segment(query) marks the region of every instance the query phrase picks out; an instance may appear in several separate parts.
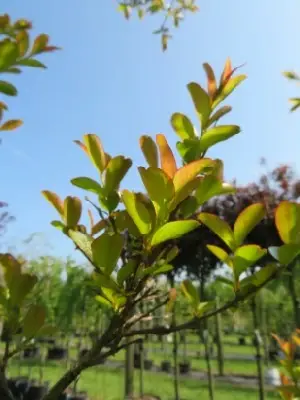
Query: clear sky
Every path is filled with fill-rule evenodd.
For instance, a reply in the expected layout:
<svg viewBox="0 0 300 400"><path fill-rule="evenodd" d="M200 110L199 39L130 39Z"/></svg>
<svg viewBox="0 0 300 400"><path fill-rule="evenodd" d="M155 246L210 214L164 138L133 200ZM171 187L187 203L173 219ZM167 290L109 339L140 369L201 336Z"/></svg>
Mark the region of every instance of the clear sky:
<svg viewBox="0 0 300 400"><path fill-rule="evenodd" d="M128 22L118 13L114 0L57 0L47 1L25 0L9 0L1 9L16 18L25 17L33 21L35 33L49 33L53 44L63 47L63 51L43 56L49 70L28 70L13 79L19 88L19 97L9 99L10 117L24 118L25 125L16 132L3 133L0 159L1 199L10 203L10 211L16 218L4 239L5 245L19 247L22 240L34 232L40 232L52 246L51 253L62 256L72 254L72 244L50 225L50 221L58 216L40 194L41 189L53 190L63 197L69 194L84 196L83 192L71 187L70 179L77 176L96 177L94 170L83 153L71 142L89 131L99 134L107 151L115 155L123 153L133 158L136 166L144 163L138 145L138 139L141 134L165 133L172 145L177 140L169 124L170 115L176 111L184 112L197 122L185 84L191 81L204 82L203 62L209 62L219 73L228 55L235 66L247 62L243 70L250 77L234 94L229 102L234 108L227 122L241 125L242 133L224 144L217 145L208 155L224 159L226 177L244 183L255 180L260 174L259 158L264 155L272 167L281 162L290 162L300 171L300 113L290 114L287 99L300 94L300 88L282 78L281 72L286 69L300 69L299 28L300 4L298 0L254 0L250 1L230 0L198 0L200 11L195 15L190 15L175 34L166 53L161 52L159 37L151 34L160 22L151 18L141 22L136 18ZM133 167L125 183L128 188L140 188L137 172Z"/></svg>

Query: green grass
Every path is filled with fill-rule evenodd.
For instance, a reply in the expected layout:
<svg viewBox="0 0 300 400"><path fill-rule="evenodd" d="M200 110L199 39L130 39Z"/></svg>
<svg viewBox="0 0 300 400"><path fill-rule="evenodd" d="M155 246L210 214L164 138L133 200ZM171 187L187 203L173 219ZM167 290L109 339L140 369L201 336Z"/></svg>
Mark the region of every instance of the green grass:
<svg viewBox="0 0 300 400"><path fill-rule="evenodd" d="M107 369L103 366L85 371L82 375L78 385L78 389L87 391L92 400L120 400L123 398L124 382L124 372L119 369ZM148 372L144 372L144 392L160 396L162 400L174 400L173 382L172 377L164 374L162 375ZM258 395L256 390L250 389L235 388L227 384L215 384L215 396L216 400L257 400ZM180 383L180 394L182 400L197 400L200 398L204 400L208 400L208 392L206 382L193 380L186 378L181 378ZM62 375L65 369L62 364L48 363L44 370L44 380L48 380L52 383L56 381L58 377ZM31 378L38 378L39 370L38 366L32 366L31 371ZM9 367L9 372L11 376L17 375L19 371L16 365L14 364ZM266 400L280 399L276 393L270 392L266 395ZM138 370L135 374L136 388L137 394L139 390L138 384L139 378ZM21 370L22 375L27 374L27 368L25 365Z"/></svg>

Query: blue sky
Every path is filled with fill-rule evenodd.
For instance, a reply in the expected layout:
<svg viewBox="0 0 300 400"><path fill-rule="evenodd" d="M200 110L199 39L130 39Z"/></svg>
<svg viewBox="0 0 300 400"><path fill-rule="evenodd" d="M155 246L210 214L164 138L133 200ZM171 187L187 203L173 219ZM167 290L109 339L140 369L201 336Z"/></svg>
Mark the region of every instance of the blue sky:
<svg viewBox="0 0 300 400"><path fill-rule="evenodd" d="M284 161L291 163L300 171L299 150L300 113L290 114L287 98L299 94L299 88L280 76L284 69L300 69L300 54L299 49L300 27L299 23L300 5L297 0L253 0L249 2L234 0L198 0L200 11L195 15L190 15L175 34L166 53L161 52L159 38L151 33L160 24L157 19L125 21L116 10L115 2L110 0L56 0L39 2L33 0L6 2L3 10L15 18L26 17L34 22L34 33L48 32L53 44L61 46L63 51L43 56L49 70L26 70L22 75L13 78L19 89L19 97L9 99L10 117L21 117L25 123L17 132L3 133L0 159L1 199L9 203L11 213L17 217L3 240L4 246L15 246L20 250L21 241L34 232L42 232L46 242L53 246L45 250L62 257L73 253L72 246L49 222L57 217L54 210L45 202L40 193L42 189L53 190L63 197L69 194L84 196L83 192L72 187L69 180L77 176L96 177L95 172L85 156L72 142L88 132L99 134L107 151L115 155L124 153L132 158L137 166L144 163L138 145L138 139L141 134L165 133L173 146L177 139L169 124L170 115L176 111L184 112L196 122L195 114L185 86L190 81L204 82L202 63L207 61L220 73L226 58L230 56L234 65L247 63L243 70L250 77L234 94L229 102L235 108L226 121L241 125L242 133L224 144L217 145L208 155L224 159L226 177L244 183L255 180L260 174L259 158L265 155L271 167ZM128 188L140 188L137 172L133 167L125 183ZM31 251L39 251L32 245Z"/></svg>

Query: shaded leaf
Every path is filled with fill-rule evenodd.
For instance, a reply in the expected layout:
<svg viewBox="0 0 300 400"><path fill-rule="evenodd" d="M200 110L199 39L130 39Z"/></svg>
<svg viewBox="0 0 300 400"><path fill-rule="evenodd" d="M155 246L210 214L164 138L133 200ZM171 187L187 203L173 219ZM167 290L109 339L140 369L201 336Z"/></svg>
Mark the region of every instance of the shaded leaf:
<svg viewBox="0 0 300 400"><path fill-rule="evenodd" d="M145 136L141 136L140 141L140 146L146 160L150 167L154 167L157 168L158 166L158 156L157 147L153 139L149 136L143 135Z"/></svg>
<svg viewBox="0 0 300 400"><path fill-rule="evenodd" d="M216 122L225 115L232 111L232 107L228 106L224 106L220 108L210 117L210 118L208 122L208 126L209 126Z"/></svg>
<svg viewBox="0 0 300 400"><path fill-rule="evenodd" d="M119 187L120 183L132 165L132 161L130 159L123 156L118 156L111 159L108 163L105 170L104 189L107 194L117 190Z"/></svg>
<svg viewBox="0 0 300 400"><path fill-rule="evenodd" d="M160 134L156 135L156 142L159 148L160 156L161 167L164 172L171 178L173 178L177 169L177 167L174 155L168 144L166 139L164 135Z"/></svg>
<svg viewBox="0 0 300 400"><path fill-rule="evenodd" d="M44 68L48 68L45 65L38 60L31 58L26 58L28 59L23 59L18 61L18 65L30 67L41 68L46 69Z"/></svg>
<svg viewBox="0 0 300 400"><path fill-rule="evenodd" d="M82 210L81 200L77 197L67 196L64 201L64 220L68 228L74 228L78 223L80 219Z"/></svg>
<svg viewBox="0 0 300 400"><path fill-rule="evenodd" d="M197 133L195 129L195 128L191 122L188 117L183 114L179 113L174 113L171 118L171 124L174 130L177 134L182 140L187 139L192 139L196 137Z"/></svg>
<svg viewBox="0 0 300 400"><path fill-rule="evenodd" d="M13 66L15 64L18 57L18 48L16 43L12 41L8 40L2 40L4 41L0 41L0 71L4 71L9 67Z"/></svg>
<svg viewBox="0 0 300 400"><path fill-rule="evenodd" d="M98 234L101 230L105 229L106 226L107 228L108 223L109 222L104 219L102 219L99 221L94 225L93 226L91 230L91 234L94 235Z"/></svg>
<svg viewBox="0 0 300 400"><path fill-rule="evenodd" d="M236 245L239 246L242 244L247 236L254 228L264 217L266 213L265 206L261 203L257 203L249 206L242 211L237 218L234 225L234 236Z"/></svg>
<svg viewBox="0 0 300 400"><path fill-rule="evenodd" d="M70 229L68 232L68 235L82 252L86 257L86 258L92 262L93 258L92 251L92 247L93 237L87 234L86 234L76 231Z"/></svg>
<svg viewBox="0 0 300 400"><path fill-rule="evenodd" d="M130 260L120 268L117 275L117 280L118 284L122 286L125 281L132 275L135 270L137 266L137 264L136 260Z"/></svg>
<svg viewBox="0 0 300 400"><path fill-rule="evenodd" d="M251 278L251 282L256 286L260 286L265 282L272 276L274 275L274 274L278 269L275 263L270 263L253 274Z"/></svg>
<svg viewBox="0 0 300 400"><path fill-rule="evenodd" d="M231 193L235 193L235 188L231 185L223 182L219 179L212 175L207 175L201 179L195 193L196 198L199 206L203 204L215 196Z"/></svg>
<svg viewBox="0 0 300 400"><path fill-rule="evenodd" d="M270 247L269 250L270 254L283 265L289 265L300 253L300 245L298 244L285 244L279 247Z"/></svg>
<svg viewBox="0 0 300 400"><path fill-rule="evenodd" d="M31 305L23 321L23 333L26 338L29 338L34 337L44 324L46 316L45 310L44 307L37 305Z"/></svg>
<svg viewBox="0 0 300 400"><path fill-rule="evenodd" d="M199 294L198 291L190 280L186 279L181 284L181 288L185 296L194 306L198 306L198 305L200 302Z"/></svg>
<svg viewBox="0 0 300 400"><path fill-rule="evenodd" d="M169 222L158 229L154 234L151 241L151 246L155 246L165 241L178 238L186 234L195 229L199 226L198 222L194 220L186 220L184 221L175 221Z"/></svg>
<svg viewBox="0 0 300 400"><path fill-rule="evenodd" d="M62 231L65 229L65 225L60 221L55 221L57 220L53 221L52 220L51 225L58 229Z"/></svg>
<svg viewBox="0 0 300 400"><path fill-rule="evenodd" d="M92 252L94 265L100 268L105 274L110 275L115 268L120 257L124 242L122 234L116 234L104 233L92 242Z"/></svg>
<svg viewBox="0 0 300 400"><path fill-rule="evenodd" d="M232 250L234 250L236 246L235 243L233 232L228 223L223 220L217 216L209 213L201 213L198 215L198 219L212 231L218 236L219 236L222 241Z"/></svg>
<svg viewBox="0 0 300 400"><path fill-rule="evenodd" d="M198 139L186 139L182 142L177 142L176 145L178 151L185 163L189 163L201 158L201 154L202 152L200 146L200 140Z"/></svg>
<svg viewBox="0 0 300 400"><path fill-rule="evenodd" d="M0 80L0 92L10 96L16 96L18 92L17 91L16 87L10 83L2 80Z"/></svg>

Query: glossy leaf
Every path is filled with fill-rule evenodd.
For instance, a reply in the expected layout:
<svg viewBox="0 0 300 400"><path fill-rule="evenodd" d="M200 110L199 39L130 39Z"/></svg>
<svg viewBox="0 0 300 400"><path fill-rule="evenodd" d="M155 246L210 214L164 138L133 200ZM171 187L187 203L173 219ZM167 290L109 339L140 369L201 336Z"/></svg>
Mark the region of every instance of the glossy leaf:
<svg viewBox="0 0 300 400"><path fill-rule="evenodd" d="M145 136L141 136L140 141L140 146L146 160L150 167L158 168L158 153L156 144L153 139L149 136L143 135Z"/></svg>
<svg viewBox="0 0 300 400"><path fill-rule="evenodd" d="M196 139L186 139L182 142L177 142L176 145L178 152L184 161L185 163L189 163L201 158L200 140Z"/></svg>
<svg viewBox="0 0 300 400"><path fill-rule="evenodd" d="M215 127L208 130L201 136L200 141L200 151L203 152L207 151L209 148L218 143L224 141L237 134L241 131L240 130L239 126L233 125L222 125Z"/></svg>
<svg viewBox="0 0 300 400"><path fill-rule="evenodd" d="M186 279L181 284L181 288L185 296L194 306L198 306L198 305L200 302L199 294L198 291L190 280Z"/></svg>
<svg viewBox="0 0 300 400"><path fill-rule="evenodd" d="M232 261L228 253L223 249L217 246L213 245L207 245L207 248L221 261L231 267L233 267Z"/></svg>
<svg viewBox="0 0 300 400"><path fill-rule="evenodd" d="M107 194L112 192L118 190L120 183L132 165L132 161L130 159L123 156L118 156L111 159L108 163L105 170L104 189Z"/></svg>
<svg viewBox="0 0 300 400"><path fill-rule="evenodd" d="M165 241L178 238L190 232L195 229L199 226L198 222L194 220L186 220L184 221L175 221L169 222L158 229L154 234L151 241L151 246L155 246Z"/></svg>
<svg viewBox="0 0 300 400"><path fill-rule="evenodd" d="M8 120L0 126L0 131L10 131L14 130L23 125L23 121L21 120Z"/></svg>
<svg viewBox="0 0 300 400"><path fill-rule="evenodd" d="M24 318L23 323L23 333L26 338L29 338L34 337L44 324L46 316L46 313L44 307L37 305L31 305L27 313Z"/></svg>
<svg viewBox="0 0 300 400"><path fill-rule="evenodd" d="M177 134L182 140L187 139L192 139L196 137L197 133L193 125L189 119L188 117L183 114L179 113L174 113L171 118L171 124L174 130Z"/></svg>
<svg viewBox="0 0 300 400"><path fill-rule="evenodd" d="M18 93L16 87L10 83L6 81L0 80L0 93L3 93L10 96L16 96Z"/></svg>
<svg viewBox="0 0 300 400"><path fill-rule="evenodd" d="M226 194L233 193L235 192L235 188L231 185L223 182L219 179L212 175L207 175L201 179L195 193L196 198L199 206L203 204L215 196Z"/></svg>
<svg viewBox="0 0 300 400"><path fill-rule="evenodd" d="M276 227L280 236L282 240L285 244L300 244L300 205L294 202L284 201L280 203L275 212L275 221Z"/></svg>
<svg viewBox="0 0 300 400"><path fill-rule="evenodd" d="M194 82L190 82L187 86L193 101L195 109L196 109L199 120L200 120L202 129L204 129L206 125L210 115L211 111L210 99L208 95L202 87L198 84Z"/></svg>
<svg viewBox="0 0 300 400"><path fill-rule="evenodd" d="M237 282L240 275L244 272L251 266L253 265L267 253L267 249L263 249L259 246L255 245L245 245L240 247L235 251L233 261L233 265L234 275Z"/></svg>
<svg viewBox="0 0 300 400"><path fill-rule="evenodd" d="M103 172L107 164L106 154L105 153L103 149L102 144L98 136L94 134L86 134L88 135L84 135L84 144L87 150L87 152L91 160L96 167L99 171L101 173Z"/></svg>
<svg viewBox="0 0 300 400"><path fill-rule="evenodd" d="M97 295L95 298L96 301L108 307L112 307L112 306L111 302L104 297L100 295Z"/></svg>
<svg viewBox="0 0 300 400"><path fill-rule="evenodd" d="M104 233L92 242L92 249L93 261L96 266L102 270L105 274L110 275L116 267L118 261L121 255L122 250L124 241L122 234L116 234Z"/></svg>
<svg viewBox="0 0 300 400"><path fill-rule="evenodd" d="M225 86L222 91L213 103L212 108L214 108L219 104L235 90L239 84L243 82L247 77L246 75L237 75L229 80Z"/></svg>
<svg viewBox="0 0 300 400"><path fill-rule="evenodd" d="M87 177L79 177L71 180L71 183L75 186L85 190L89 191L98 195L102 194L103 191L101 186L99 183L92 179Z"/></svg>
<svg viewBox="0 0 300 400"><path fill-rule="evenodd" d="M204 69L206 73L208 82L208 92L210 99L213 99L217 90L217 85L215 76L214 72L212 68L208 63L204 63L203 66Z"/></svg>
<svg viewBox="0 0 300 400"><path fill-rule="evenodd" d="M128 190L124 190L122 193L122 199L128 213L132 219L139 230L141 234L146 234L150 232L152 225L152 221L149 212L146 207L142 202L138 200L136 195Z"/></svg>
<svg viewBox="0 0 300 400"><path fill-rule="evenodd" d="M168 144L166 139L164 135L160 134L159 134L157 135L156 136L156 142L159 148L160 155L161 169L171 178L173 178L177 170L177 167L174 155Z"/></svg>
<svg viewBox="0 0 300 400"><path fill-rule="evenodd" d="M236 246L235 243L233 232L228 223L223 220L217 216L212 214L206 213L201 213L198 215L198 219L219 237L231 250L234 250Z"/></svg>
<svg viewBox="0 0 300 400"><path fill-rule="evenodd" d="M134 260L130 260L120 268L117 275L117 280L118 284L122 286L125 281L132 275L135 270L137 266L137 262Z"/></svg>
<svg viewBox="0 0 300 400"><path fill-rule="evenodd" d="M45 190L46 191L42 191L43 196L47 199L58 212L63 218L64 212L64 207L63 202L58 195L53 192Z"/></svg>
<svg viewBox="0 0 300 400"><path fill-rule="evenodd" d="M64 220L66 224L69 228L73 228L77 225L79 221L81 216L82 208L81 202L79 198L70 196L67 196L65 200L64 201Z"/></svg>
<svg viewBox="0 0 300 400"><path fill-rule="evenodd" d="M234 227L234 236L236 245L239 246L242 244L247 236L254 228L264 217L266 212L264 205L261 203L257 203L249 206L241 212L235 222Z"/></svg>
<svg viewBox="0 0 300 400"><path fill-rule="evenodd" d="M300 245L298 244L283 244L282 246L278 247L273 247L269 248L269 251L272 256L283 265L289 265L300 253Z"/></svg>

